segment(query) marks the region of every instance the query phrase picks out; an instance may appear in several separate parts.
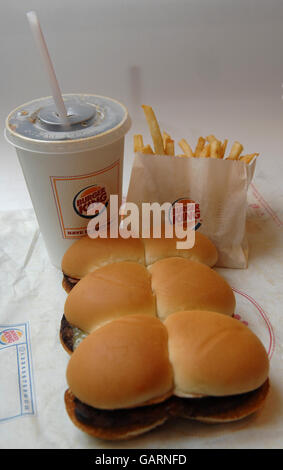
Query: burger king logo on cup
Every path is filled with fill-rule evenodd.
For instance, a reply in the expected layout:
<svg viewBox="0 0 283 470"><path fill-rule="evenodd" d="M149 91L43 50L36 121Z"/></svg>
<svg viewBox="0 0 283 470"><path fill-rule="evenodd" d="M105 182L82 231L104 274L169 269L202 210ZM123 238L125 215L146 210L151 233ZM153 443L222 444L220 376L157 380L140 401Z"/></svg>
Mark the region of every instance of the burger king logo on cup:
<svg viewBox="0 0 283 470"><path fill-rule="evenodd" d="M0 331L0 344L5 345L15 343L22 339L23 335L23 333L20 329L10 328L8 329L7 329Z"/></svg>
<svg viewBox="0 0 283 470"><path fill-rule="evenodd" d="M169 214L169 219L172 225L179 224L189 224L191 229L196 231L200 227L202 222L201 217L199 204L194 201L190 199L184 198L180 198L172 203L172 207Z"/></svg>
<svg viewBox="0 0 283 470"><path fill-rule="evenodd" d="M99 215L99 211L94 215L88 215L88 208L91 204L96 203L100 203L104 205L104 210L107 206L109 202L109 199L106 188L104 186L100 186L95 184L87 187L79 191L74 198L73 202L73 206L76 213L81 217L85 218L90 219Z"/></svg>

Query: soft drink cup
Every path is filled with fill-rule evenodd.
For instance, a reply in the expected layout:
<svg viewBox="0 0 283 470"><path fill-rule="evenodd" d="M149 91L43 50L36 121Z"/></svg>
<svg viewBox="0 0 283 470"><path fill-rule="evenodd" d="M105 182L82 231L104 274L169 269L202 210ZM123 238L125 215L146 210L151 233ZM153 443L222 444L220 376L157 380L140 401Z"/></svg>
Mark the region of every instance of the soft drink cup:
<svg viewBox="0 0 283 470"><path fill-rule="evenodd" d="M121 103L111 98L96 95L78 94L63 95L70 124L64 125L56 111L52 97L38 99L20 106L10 113L6 120L5 137L16 149L42 235L52 264L60 268L63 254L73 241L87 234L87 226L91 216L87 214L87 207L94 202L101 202L107 207L110 195L118 195L119 206L121 205L124 149L124 137L132 124L126 107Z"/></svg>

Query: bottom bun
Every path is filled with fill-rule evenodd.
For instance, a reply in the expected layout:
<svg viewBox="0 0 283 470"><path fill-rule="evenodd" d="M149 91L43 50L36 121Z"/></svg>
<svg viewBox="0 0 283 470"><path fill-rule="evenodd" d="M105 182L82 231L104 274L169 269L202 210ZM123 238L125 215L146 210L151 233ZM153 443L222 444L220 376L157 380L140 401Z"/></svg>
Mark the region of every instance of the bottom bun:
<svg viewBox="0 0 283 470"><path fill-rule="evenodd" d="M161 403L142 407L128 409L114 410L102 410L91 407L80 402L73 394L70 389L66 390L64 399L67 412L72 422L80 429L86 433L103 440L123 440L132 438L145 433L165 423L170 417L190 419L208 423L221 423L237 421L246 417L258 411L263 405L269 390L269 380L267 379L263 385L255 390L244 394L221 397L181 398L173 396Z"/></svg>
<svg viewBox="0 0 283 470"><path fill-rule="evenodd" d="M126 410L120 410L108 411L96 409L82 403L76 399L72 392L68 389L65 393L64 399L67 412L72 422L80 429L84 432L94 437L105 440L124 440L132 438L145 433L165 423L169 416L167 408L167 401L160 404Z"/></svg>
<svg viewBox="0 0 283 470"><path fill-rule="evenodd" d="M250 415L257 411L263 406L269 390L269 380L267 379L262 386L253 391L237 395L233 395L222 397L205 397L198 399L190 399L176 398L176 406L174 415L178 417L191 419L207 423L221 423L237 421Z"/></svg>

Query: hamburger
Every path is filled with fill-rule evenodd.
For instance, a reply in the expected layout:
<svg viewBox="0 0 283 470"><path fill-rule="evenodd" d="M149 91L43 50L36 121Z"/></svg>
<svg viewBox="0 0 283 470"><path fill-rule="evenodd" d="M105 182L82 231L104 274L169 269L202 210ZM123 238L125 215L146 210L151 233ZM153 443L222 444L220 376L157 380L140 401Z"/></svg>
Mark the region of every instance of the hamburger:
<svg viewBox="0 0 283 470"><path fill-rule="evenodd" d="M64 308L64 314L61 321L60 336L61 343L68 353L72 353L78 343L94 330L106 323L120 316L130 315L134 313L146 315L156 316L156 302L151 286L151 277L146 267L141 264L133 262L117 262L102 267L86 275L70 292L67 297Z"/></svg>
<svg viewBox="0 0 283 470"><path fill-rule="evenodd" d="M145 262L147 266L152 264L161 259L171 257L180 257L205 264L210 267L212 267L217 263L218 257L217 249L210 239L198 231L195 231L195 242L193 247L189 249L177 249L176 243L182 240L175 237L171 238L165 238L164 236L161 238L144 238L143 241L145 249Z"/></svg>
<svg viewBox="0 0 283 470"><path fill-rule="evenodd" d="M121 237L117 238L99 238L93 239L88 236L85 236L74 242L64 254L61 265L62 265L63 279L62 284L67 293L73 288L76 283L86 275L105 265L115 262L124 261L133 261L144 265L144 247L142 241L137 238L131 238L125 239Z"/></svg>
<svg viewBox="0 0 283 470"><path fill-rule="evenodd" d="M195 245L190 249L176 249L176 243L178 240L176 237L172 238L144 238L97 238L93 239L87 236L81 238L73 243L63 256L62 263L63 280L62 285L68 294L75 284L87 274L94 271L102 266L115 262L126 261L138 262L146 266L148 266L165 257L174 257L178 256L203 263L211 267L216 264L218 257L217 250L213 243L203 234L195 232Z"/></svg>
<svg viewBox="0 0 283 470"><path fill-rule="evenodd" d="M164 323L155 317L143 315L131 315L118 318L102 326L94 331L82 341L71 356L68 364L66 376L68 387L65 393L65 404L68 415L74 424L83 431L100 439L115 440L127 439L141 434L161 425L172 417L179 417L211 423L220 423L239 420L259 410L265 402L269 388L269 361L264 346L249 328L234 318L215 312L201 310L177 312L169 316Z"/></svg>
<svg viewBox="0 0 283 470"><path fill-rule="evenodd" d="M233 291L225 279L219 274L208 266L199 262L179 257L172 257L159 260L149 267L151 275L151 282L153 291L156 297L156 302L157 314L159 318L164 320L167 316L179 310L211 310L231 316L233 316L235 308L235 297Z"/></svg>
<svg viewBox="0 0 283 470"><path fill-rule="evenodd" d="M188 259L171 257L157 261L148 268L138 263L132 262L118 262L106 265L85 276L71 290L66 300L60 330L60 336L61 342L68 353L72 353L78 343L94 330L104 324L120 316L125 316L135 314L151 315L163 320L176 311L188 309L210 310L233 316L235 307L235 296L230 286L221 276L208 266Z"/></svg>

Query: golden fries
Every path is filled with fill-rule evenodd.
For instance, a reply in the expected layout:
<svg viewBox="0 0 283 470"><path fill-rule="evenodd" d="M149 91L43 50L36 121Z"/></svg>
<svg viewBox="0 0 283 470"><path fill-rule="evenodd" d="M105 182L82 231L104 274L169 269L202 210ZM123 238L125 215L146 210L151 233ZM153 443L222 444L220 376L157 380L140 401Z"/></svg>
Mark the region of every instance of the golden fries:
<svg viewBox="0 0 283 470"><path fill-rule="evenodd" d="M243 145L236 141L233 144L228 157L229 160L238 160L240 155L243 150Z"/></svg>
<svg viewBox="0 0 283 470"><path fill-rule="evenodd" d="M143 147L143 139L142 135L138 134L139 135L134 135L134 152L141 152Z"/></svg>
<svg viewBox="0 0 283 470"><path fill-rule="evenodd" d="M242 161L243 161L248 164L254 159L252 158L259 156L259 153L255 153L251 154L247 154L245 155L240 157L239 160Z"/></svg>
<svg viewBox="0 0 283 470"><path fill-rule="evenodd" d="M203 137L199 137L198 140L195 150L194 155L195 157L199 157L202 151L205 144L205 139Z"/></svg>
<svg viewBox="0 0 283 470"><path fill-rule="evenodd" d="M194 157L194 155L192 149L185 139L181 139L178 144L183 151L185 155L186 156L190 157Z"/></svg>
<svg viewBox="0 0 283 470"><path fill-rule="evenodd" d="M142 105L145 115L150 131L152 137L154 148L155 153L161 155L165 153L164 151L163 140L160 130L160 128L154 112L152 108L151 107L146 105Z"/></svg>
<svg viewBox="0 0 283 470"><path fill-rule="evenodd" d="M166 140L165 149L165 154L167 155L174 156L175 154L175 145L174 140L170 139L168 139Z"/></svg>
<svg viewBox="0 0 283 470"><path fill-rule="evenodd" d="M141 153L146 154L154 154L152 147L148 144L149 145L144 146L141 151Z"/></svg>
<svg viewBox="0 0 283 470"><path fill-rule="evenodd" d="M210 151L211 145L209 142L207 145L206 144L200 154L200 157L203 157L208 158L210 155Z"/></svg>
<svg viewBox="0 0 283 470"><path fill-rule="evenodd" d="M162 134L163 138L163 144L165 150L167 140L171 140L171 136L167 133L166 133L164 130Z"/></svg>
<svg viewBox="0 0 283 470"><path fill-rule="evenodd" d="M220 153L221 149L221 145L220 141L219 141L215 139L215 140L212 141L210 145L210 157L213 158L221 158Z"/></svg>
<svg viewBox="0 0 283 470"><path fill-rule="evenodd" d="M206 139L209 143L211 143L215 140L217 140L215 136L211 134L212 135L207 136Z"/></svg>
<svg viewBox="0 0 283 470"><path fill-rule="evenodd" d="M224 138L223 142L215 137L212 133L205 137L199 136L194 152L186 139L183 138L177 143L184 153L176 155L178 157L186 158L190 157L222 159L242 161L248 164L260 154L256 153L241 155L244 146L238 141L234 141L229 154L225 159L225 153L227 148L228 140ZM149 145L144 145L143 140L143 136L139 134L134 135L134 152L139 152L145 154L175 156L175 143L174 139L167 132L163 131L162 134L154 112L150 106L146 105L142 105L143 110L148 124L153 143L153 148Z"/></svg>
<svg viewBox="0 0 283 470"><path fill-rule="evenodd" d="M163 142L164 150L166 155L174 156L175 154L175 143L174 141L168 133L164 132L163 133Z"/></svg>
<svg viewBox="0 0 283 470"><path fill-rule="evenodd" d="M227 145L228 141L226 138L221 145L220 154L220 158L224 158Z"/></svg>

